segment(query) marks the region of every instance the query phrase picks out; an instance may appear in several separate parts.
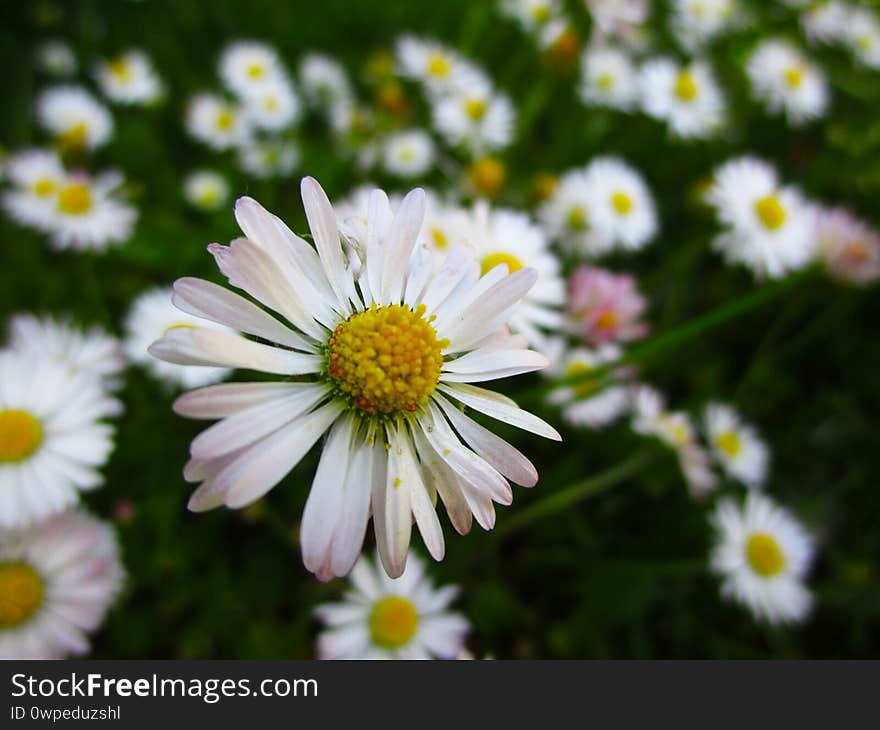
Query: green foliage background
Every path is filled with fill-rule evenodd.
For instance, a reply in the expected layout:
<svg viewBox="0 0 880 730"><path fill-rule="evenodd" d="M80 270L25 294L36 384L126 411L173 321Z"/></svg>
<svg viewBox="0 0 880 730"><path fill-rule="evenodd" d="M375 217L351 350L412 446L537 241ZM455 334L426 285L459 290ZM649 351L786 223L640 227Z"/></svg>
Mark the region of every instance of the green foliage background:
<svg viewBox="0 0 880 730"><path fill-rule="evenodd" d="M226 42L239 37L262 39L278 47L291 70L307 50L329 51L355 74L369 54L408 30L444 39L481 63L518 104L521 127L517 143L506 156L511 181L501 201L522 206L533 174L573 167L598 154L618 153L643 171L657 197L663 228L658 240L642 254L610 261L611 267L634 271L651 299L650 320L656 332L667 332L759 288L747 272L725 266L708 248L715 224L693 202L693 188L727 157L749 151L766 158L818 200L848 205L877 226L880 185L880 73L857 70L842 52L825 49L814 53L833 80L834 108L830 118L796 133L751 104L741 66L750 45L769 32L798 35L793 15L779 3L752 2L761 23L713 46L710 57L731 100L736 134L722 141L684 145L668 139L662 126L644 117L583 108L576 100L573 77L550 69L523 34L486 0L267 2L116 2L92 0L2 2L0 68L4 68L0 142L9 150L45 141L33 125L33 98L44 83L30 63L36 41L60 35L72 44L82 65L135 45L146 49L170 88L166 103L151 110L115 109L117 135L89 166L123 168L141 214L136 234L126 246L102 256L52 253L41 238L0 217L0 317L20 310L71 314L82 323L98 322L117 332L131 300L145 288L188 274L219 280L204 246L237 235L230 209L209 216L187 209L180 192L181 175L198 165L217 166L229 174L235 194L251 194L302 232L307 230L298 197L299 174L312 174L337 198L358 181L351 162L338 157L321 124L310 119L302 130L303 162L293 179L267 183L244 179L231 160L211 154L184 136L183 102L198 88L217 88L216 57ZM815 275L800 280L784 293L697 337L655 354L641 365L642 378L662 388L673 405L698 413L710 399L729 400L760 428L774 452L768 491L814 527L821 544L811 583L819 599L812 621L798 629L772 630L756 625L745 611L720 601L717 582L705 569L711 538L704 507L690 500L671 454L631 433L625 423L598 434L564 429L561 446L504 428L501 433L534 459L542 478L535 490L516 490L513 507L499 509L497 531L458 537L448 529L447 559L430 569L438 580L463 586L459 607L473 622L471 649L501 658L710 657L869 657L880 651L880 458L878 452L880 346L878 289L852 290ZM296 658L312 656L316 629L311 608L342 593L344 581L321 585L302 566L295 533L316 461L314 452L254 510L193 515L184 508L190 490L179 475L197 426L170 413L172 395L137 369L128 370L123 397L126 409L104 488L87 497L93 511L108 518L117 499L128 498L137 506L135 520L119 527L130 582L126 595L95 640L95 657ZM498 385L557 425L561 419L534 396L538 376ZM556 494L610 468L611 474L584 486L585 497L551 511ZM675 52L660 9L654 25L661 51ZM570 4L571 14L585 36L590 22L578 1ZM441 188L449 183L437 173L426 182ZM547 515L532 511L545 501Z"/></svg>

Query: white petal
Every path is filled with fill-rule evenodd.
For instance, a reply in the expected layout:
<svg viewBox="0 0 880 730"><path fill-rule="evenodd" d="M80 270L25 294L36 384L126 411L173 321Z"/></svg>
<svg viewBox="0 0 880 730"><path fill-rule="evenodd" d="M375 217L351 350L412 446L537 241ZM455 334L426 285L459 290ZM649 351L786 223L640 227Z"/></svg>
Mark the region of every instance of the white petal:
<svg viewBox="0 0 880 730"><path fill-rule="evenodd" d="M178 397L172 406L174 412L181 416L196 419L211 419L222 418L249 407L297 392L315 388L312 383L258 382L256 383L226 383L204 387L189 392Z"/></svg>
<svg viewBox="0 0 880 730"><path fill-rule="evenodd" d="M443 532L435 509L428 492L414 454L411 438L407 432L401 429L399 443L401 449L400 460L403 476L410 494L410 504L417 526L430 555L437 561L442 560L445 553L445 548Z"/></svg>
<svg viewBox="0 0 880 730"><path fill-rule="evenodd" d="M450 520L457 532L464 535L470 531L472 523L472 512L462 492L460 481L457 476L429 444L420 427L414 431L414 436L422 466L428 470L431 482L443 502Z"/></svg>
<svg viewBox="0 0 880 730"><path fill-rule="evenodd" d="M491 417L519 428L556 441L563 440L558 432L551 426L536 416L518 407L514 404L506 403L492 396L497 395L478 387L461 384L447 386L440 383L439 390L453 398Z"/></svg>
<svg viewBox="0 0 880 730"><path fill-rule="evenodd" d="M372 462L375 452L371 444L361 444L351 459L351 465L347 473L342 507L331 549L331 567L333 574L340 576L347 575L357 560L363 546L369 514L371 490L370 477L373 471Z"/></svg>
<svg viewBox="0 0 880 730"><path fill-rule="evenodd" d="M397 211L390 232L390 236L385 253L382 279L381 300L382 304L397 304L402 300L406 275L414 247L424 218L425 194L421 188L416 188L407 194Z"/></svg>
<svg viewBox="0 0 880 730"><path fill-rule="evenodd" d="M513 371L523 372L530 372L547 367L550 363L545 356L537 352L526 349L489 350L488 351L474 350L467 354L444 363L442 370L445 372L462 374L475 373L482 373L496 371L501 373Z"/></svg>
<svg viewBox="0 0 880 730"><path fill-rule="evenodd" d="M301 183L301 193L306 215L326 277L339 302L342 311L348 311L350 285L345 281L352 278L347 271L335 215L329 200L318 182L313 177L304 177Z"/></svg>
<svg viewBox="0 0 880 730"><path fill-rule="evenodd" d="M385 541L387 554L386 572L392 578L399 578L405 570L412 525L412 517L410 505L410 493L411 483L403 480L409 476L405 471L405 466L401 457L402 449L400 442L401 436L390 428L388 433L390 444L384 500L385 507L384 514L384 535L376 537Z"/></svg>

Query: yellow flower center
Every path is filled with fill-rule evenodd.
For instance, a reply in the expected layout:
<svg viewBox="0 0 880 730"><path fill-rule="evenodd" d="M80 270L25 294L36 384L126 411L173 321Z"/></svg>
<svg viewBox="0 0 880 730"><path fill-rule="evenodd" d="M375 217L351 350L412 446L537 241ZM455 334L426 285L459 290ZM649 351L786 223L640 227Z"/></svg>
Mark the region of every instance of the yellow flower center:
<svg viewBox="0 0 880 730"><path fill-rule="evenodd" d="M609 311L602 312L596 321L596 328L603 330L608 330L614 328L618 323L618 317L615 311L607 310Z"/></svg>
<svg viewBox="0 0 880 730"><path fill-rule="evenodd" d="M414 411L426 402L437 386L443 361L442 351L449 343L447 339L439 340L431 323L435 317L425 318L426 307L422 304L415 310L398 304L372 308L354 315L336 328L328 343L327 371L340 391L350 399L353 406L368 414L389 414Z"/></svg>
<svg viewBox="0 0 880 730"><path fill-rule="evenodd" d="M83 183L76 183L65 186L61 189L58 196L58 207L61 212L70 215L81 215L86 213L92 208L92 197L89 187Z"/></svg>
<svg viewBox="0 0 880 730"><path fill-rule="evenodd" d="M862 34L856 38L856 45L863 51L868 51L872 49L874 44L874 36L867 34Z"/></svg>
<svg viewBox="0 0 880 730"><path fill-rule="evenodd" d="M786 70L784 74L785 81L790 88L797 89L802 83L804 74L801 68L793 67Z"/></svg>
<svg viewBox="0 0 880 730"><path fill-rule="evenodd" d="M718 448L730 458L734 458L741 452L741 440L738 434L734 431L726 431L719 434L716 438L716 444Z"/></svg>
<svg viewBox="0 0 880 730"><path fill-rule="evenodd" d="M247 73L250 78L254 79L258 79L263 77L265 73L265 69L263 65L258 63L255 63L250 65L247 69Z"/></svg>
<svg viewBox="0 0 880 730"><path fill-rule="evenodd" d="M402 86L397 82L392 80L382 84L377 94L376 103L379 108L391 114L399 114L405 111L407 107L407 100Z"/></svg>
<svg viewBox="0 0 880 730"><path fill-rule="evenodd" d="M504 183L506 175L506 171L502 162L496 158L490 156L486 156L472 164L468 171L468 175L471 183L477 192L490 198L497 195Z"/></svg>
<svg viewBox="0 0 880 730"><path fill-rule="evenodd" d="M698 93L698 87L695 80L689 71L682 71L678 76L675 85L675 93L677 97L683 101L689 102L695 99Z"/></svg>
<svg viewBox="0 0 880 730"><path fill-rule="evenodd" d="M432 227L430 231L431 240L436 248L441 251L446 249L448 245L448 237L439 227Z"/></svg>
<svg viewBox="0 0 880 730"><path fill-rule="evenodd" d="M107 63L112 73L123 83L131 81L132 75L131 67L127 60L123 56Z"/></svg>
<svg viewBox="0 0 880 730"><path fill-rule="evenodd" d="M273 112L278 110L280 105L277 97L269 96L265 98L263 106L266 111Z"/></svg>
<svg viewBox="0 0 880 730"><path fill-rule="evenodd" d="M47 197L53 193L54 193L57 187L55 181L48 178L43 178L36 181L33 186L33 192L40 197Z"/></svg>
<svg viewBox="0 0 880 730"><path fill-rule="evenodd" d="M225 109L218 114L216 118L216 125L218 129L225 131L231 129L235 121L234 113L230 109Z"/></svg>
<svg viewBox="0 0 880 730"><path fill-rule="evenodd" d="M88 129L84 122L80 122L60 134L58 138L58 142L62 148L72 150L80 150L86 147Z"/></svg>
<svg viewBox="0 0 880 730"><path fill-rule="evenodd" d="M848 244L845 248L842 255L848 261L854 264L859 264L867 262L871 256L871 252L867 245L859 243Z"/></svg>
<svg viewBox="0 0 880 730"><path fill-rule="evenodd" d="M577 396L584 397L594 394L598 389L598 382L594 379L590 379L584 378L582 382L575 384L572 388ZM573 362L566 367L565 377L585 376L594 369L585 362Z"/></svg>
<svg viewBox="0 0 880 730"><path fill-rule="evenodd" d="M777 542L771 535L764 533L755 533L749 537L746 547L746 554L750 565L755 572L765 578L771 577L779 573L784 567L785 559Z"/></svg>
<svg viewBox="0 0 880 730"><path fill-rule="evenodd" d="M413 603L408 599L397 596L387 596L376 603L371 612L369 620L371 637L374 644L385 649L397 649L405 645L414 637L418 624L418 613Z"/></svg>
<svg viewBox="0 0 880 730"><path fill-rule="evenodd" d="M503 252L495 252L484 257L481 262L482 274L484 275L500 264L507 264L510 273L514 273L524 267L518 258L509 253Z"/></svg>
<svg viewBox="0 0 880 730"><path fill-rule="evenodd" d="M553 194L558 184L558 177L551 173L539 173L534 179L531 191L532 197L538 202L546 200Z"/></svg>
<svg viewBox="0 0 880 730"><path fill-rule="evenodd" d="M33 454L41 444L43 432L40 421L28 412L16 409L0 410L0 463L10 463L23 461Z"/></svg>
<svg viewBox="0 0 880 730"><path fill-rule="evenodd" d="M450 70L450 66L446 57L440 54L432 54L428 61L427 70L430 75L435 77L442 78L447 76Z"/></svg>
<svg viewBox="0 0 880 730"><path fill-rule="evenodd" d="M569 209L567 217L567 224L570 229L580 231L585 230L587 226L587 220L588 218L586 208L583 206L577 205Z"/></svg>
<svg viewBox="0 0 880 730"><path fill-rule="evenodd" d="M44 593L44 586L43 581L39 575L30 565L19 562L13 563L0 563L0 629L9 629L21 625L34 615L43 603Z"/></svg>
<svg viewBox="0 0 880 730"><path fill-rule="evenodd" d="M611 200L613 206L620 215L627 215L630 211L632 209L633 203L632 199L626 193L617 191L613 194Z"/></svg>
<svg viewBox="0 0 880 730"><path fill-rule="evenodd" d="M546 5L539 5L533 8L533 18L537 24L544 24L549 20L550 16L550 8Z"/></svg>
<svg viewBox="0 0 880 730"><path fill-rule="evenodd" d="M473 121L478 121L483 118L486 111L486 101L473 99L466 102L465 109L467 116Z"/></svg>
<svg viewBox="0 0 880 730"><path fill-rule="evenodd" d="M776 195L770 195L758 200L755 204L755 209L758 216L764 225L771 230L775 230L781 227L784 223L786 219L786 212L779 199Z"/></svg>
<svg viewBox="0 0 880 730"><path fill-rule="evenodd" d="M596 82L599 89L605 92L610 92L614 85L614 78L612 74L608 73L604 73L597 77Z"/></svg>

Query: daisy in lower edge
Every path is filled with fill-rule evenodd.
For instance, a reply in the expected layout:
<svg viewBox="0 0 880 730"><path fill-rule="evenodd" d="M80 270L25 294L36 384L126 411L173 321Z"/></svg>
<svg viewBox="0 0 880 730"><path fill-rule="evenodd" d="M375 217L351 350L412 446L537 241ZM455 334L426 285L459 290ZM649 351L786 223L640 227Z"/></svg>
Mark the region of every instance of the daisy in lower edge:
<svg viewBox="0 0 880 730"><path fill-rule="evenodd" d="M709 64L699 59L685 66L667 58L659 58L645 63L639 75L643 110L649 115L667 123L673 134L683 138L703 138L715 135L723 127L726 111L724 98Z"/></svg>
<svg viewBox="0 0 880 730"><path fill-rule="evenodd" d="M638 74L635 66L626 52L613 47L600 45L587 48L581 58L581 82L579 88L579 97L588 106L601 106L618 109L622 111L632 111L638 100Z"/></svg>
<svg viewBox="0 0 880 730"><path fill-rule="evenodd" d="M839 208L824 208L819 211L816 236L817 240L817 258L824 264L829 275L839 281L860 285L867 285L880 279L880 234L846 210Z"/></svg>
<svg viewBox="0 0 880 730"><path fill-rule="evenodd" d="M430 254L415 245L423 220L424 191L412 190L393 213L384 191L372 191L364 240L349 241L358 255L355 263L344 253L334 212L323 190L313 178L302 180L303 203L317 250L250 198L237 200L235 215L246 237L208 247L228 281L279 314L285 322L231 291L197 278L176 281L174 301L180 309L261 338L259 342L234 334L196 328L174 328L149 349L155 357L179 364L248 368L280 376L279 382L237 383L197 390L176 400L175 410L183 416L221 420L194 439L184 477L201 484L190 500L190 509L201 511L224 505L238 509L257 500L278 484L324 434L329 431L302 518L300 535L305 566L323 579L348 573L360 552L371 511L382 563L390 577L404 572L414 519L431 556L438 560L444 556L444 536L431 498L438 493L455 528L464 535L474 518L487 530L495 524L494 502L509 504L513 498L508 479L528 487L537 483L537 471L522 454L465 414L455 402L536 434L559 440L557 431L507 398L471 384L542 369L548 361L508 333L505 325L538 276L532 269L511 273L503 263L481 277L479 264L463 249L455 249L436 272Z"/></svg>
<svg viewBox="0 0 880 730"><path fill-rule="evenodd" d="M425 574L425 563L413 554L400 578L390 578L366 557L360 557L351 572L350 579L352 590L347 593L343 602L318 606L315 614L328 627L318 636L318 653L320 659L457 659L464 648L464 640L470 628L468 621L460 614L448 609L459 593L457 586L445 586L437 590Z"/></svg>
<svg viewBox="0 0 880 730"><path fill-rule="evenodd" d="M113 447L113 427L101 420L120 414L121 404L106 393L98 378L87 372L73 373L67 365L48 359L36 359L30 353L0 350L0 527L20 527L45 519L75 503L80 490L90 490L101 485L104 479L98 470L106 461Z"/></svg>
<svg viewBox="0 0 880 730"><path fill-rule="evenodd" d="M148 347L158 338L170 331L195 328L204 329L231 335L234 331L215 323L193 316L174 307L171 301L173 291L169 288L158 287L144 292L133 301L125 320L124 352L130 362L144 367L156 378L170 385L191 388L216 383L226 378L231 372L230 368L182 366L160 361L148 355Z"/></svg>
<svg viewBox="0 0 880 730"><path fill-rule="evenodd" d="M27 530L0 530L0 659L57 659L88 653L89 647L88 634L96 631L122 588L124 577L116 535L112 528L80 510L73 509Z"/></svg>
<svg viewBox="0 0 880 730"><path fill-rule="evenodd" d="M743 507L730 499L719 502L712 519L717 533L717 543L711 558L712 569L723 578L721 594L747 607L757 619L774 624L802 623L809 614L814 600L804 582L814 554L813 540L803 527L785 510L761 493L750 492Z"/></svg>
<svg viewBox="0 0 880 730"><path fill-rule="evenodd" d="M185 200L195 207L207 211L217 210L226 204L230 196L229 185L225 177L213 170L196 170L185 177L183 184L183 189Z"/></svg>
<svg viewBox="0 0 880 730"><path fill-rule="evenodd" d="M771 113L784 114L792 124L802 124L810 120L824 116L829 106L829 90L823 73L802 54L795 46L784 40L770 39L762 42L752 53L746 63L746 69L754 96L765 104Z"/></svg>
<svg viewBox="0 0 880 730"><path fill-rule="evenodd" d="M816 212L814 206L807 202L796 188L781 184L773 167L764 161L749 157L742 157L725 163L714 174L714 181L705 199L715 207L719 219L728 229L716 237L713 244L729 262L746 264L758 277L780 278L790 271L805 267L813 256L816 240Z"/></svg>
<svg viewBox="0 0 880 730"><path fill-rule="evenodd" d="M36 104L37 119L42 127L54 136L62 148L72 150L95 149L107 143L112 135L114 127L113 119L107 108L97 101L85 88L76 86L56 86L43 91L38 98Z"/></svg>
<svg viewBox="0 0 880 730"><path fill-rule="evenodd" d="M762 486L766 478L770 451L760 438L754 428L744 423L734 409L724 404L712 403L707 406L705 414L705 426L713 454L726 472L731 476L751 488L757 488Z"/></svg>
<svg viewBox="0 0 880 730"><path fill-rule="evenodd" d="M58 155L54 151L39 149L28 149L9 155L4 164L4 173L15 188L3 193L2 204L7 213L19 224L44 232L50 229L57 203L57 195L64 183L67 173Z"/></svg>
<svg viewBox="0 0 880 730"><path fill-rule="evenodd" d="M134 105L148 105L154 103L162 96L163 87L150 59L142 50L130 50L113 59L100 62L95 70L95 77L104 95L109 99L118 103Z"/></svg>

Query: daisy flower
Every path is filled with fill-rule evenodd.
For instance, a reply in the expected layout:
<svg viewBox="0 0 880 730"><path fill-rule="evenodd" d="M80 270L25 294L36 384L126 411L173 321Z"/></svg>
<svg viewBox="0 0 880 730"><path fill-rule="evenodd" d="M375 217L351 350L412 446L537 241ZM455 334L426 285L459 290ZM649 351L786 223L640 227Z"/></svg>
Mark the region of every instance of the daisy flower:
<svg viewBox="0 0 880 730"><path fill-rule="evenodd" d="M37 47L37 62L41 69L50 74L57 77L71 77L77 70L76 57L68 44L60 40L49 40Z"/></svg>
<svg viewBox="0 0 880 730"><path fill-rule="evenodd" d="M218 151L222 151L241 144L250 134L249 120L242 109L217 95L209 93L199 93L191 99L186 111L186 127L192 137Z"/></svg>
<svg viewBox="0 0 880 730"><path fill-rule="evenodd" d="M120 403L106 393L98 378L87 372L73 372L68 365L48 358L35 359L30 352L0 351L0 527L19 527L43 520L75 503L80 491L96 488L104 482L98 470L106 461L113 447L113 427L100 421L121 412Z"/></svg>
<svg viewBox="0 0 880 730"><path fill-rule="evenodd" d="M800 17L805 33L810 41L817 43L833 44L844 41L847 36L847 28L850 22L851 9L848 4L839 0L832 0L819 4L809 9Z"/></svg>
<svg viewBox="0 0 880 730"><path fill-rule="evenodd" d="M278 78L261 85L255 89L246 93L242 98L245 112L251 124L254 128L270 132L280 132L289 127L299 119L301 112L300 100L293 86L285 76L279 76Z"/></svg>
<svg viewBox="0 0 880 730"><path fill-rule="evenodd" d="M584 169L574 169L563 174L547 199L538 210L538 216L551 238L561 243L568 249L574 252L597 256L608 252L612 246L612 242L605 233L592 225L592 205L594 201L593 181Z"/></svg>
<svg viewBox="0 0 880 730"><path fill-rule="evenodd" d="M237 294L200 279L183 278L175 284L175 303L184 310L262 338L260 343L237 335L190 328L171 330L149 349L155 357L179 364L250 368L284 377L281 382L237 383L194 391L176 400L175 412L190 418L223 419L195 438L184 477L201 483L189 502L197 512L223 505L239 508L254 502L279 483L329 429L302 519L300 534L305 566L323 579L348 573L360 552L371 512L383 567L391 577L399 577L405 568L413 518L432 557L442 560L445 540L431 499L436 490L454 526L462 535L470 529L472 516L487 530L494 525L493 501L508 505L513 498L507 478L529 487L537 482L537 472L524 456L452 404L456 402L539 435L559 440L558 432L502 396L470 384L537 370L547 365L546 358L525 348L504 326L538 276L527 268L510 274L503 264L481 277L478 264L460 248L434 273L430 255L415 246L424 211L424 193L418 188L407 195L394 214L383 191L372 192L365 238L353 242L358 260L355 265L343 254L335 212L315 179L302 181L303 204L317 251L249 197L237 200L235 215L245 235L228 245L208 247L230 282L282 316L287 325Z"/></svg>
<svg viewBox="0 0 880 730"><path fill-rule="evenodd" d="M733 20L736 7L736 0L674 0L672 10L672 29L677 39L686 50L693 52L703 47L710 41L716 38L729 28Z"/></svg>
<svg viewBox="0 0 880 730"><path fill-rule="evenodd" d="M73 509L27 530L0 530L0 659L58 659L87 653L89 649L88 635L96 631L103 621L106 613L120 593L124 578L116 535L111 528L82 511Z"/></svg>
<svg viewBox="0 0 880 730"><path fill-rule="evenodd" d="M591 191L590 220L594 229L601 232L601 237L613 245L629 251L641 249L655 236L658 227L657 216L652 195L640 173L617 157L601 157L592 161L586 168L587 184Z"/></svg>
<svg viewBox="0 0 880 730"><path fill-rule="evenodd" d="M639 320L647 307L647 300L637 291L635 279L631 275L613 273L607 270L581 265L572 274L569 280L567 305L568 325L571 331L593 345L630 341L644 337L648 331L648 326Z"/></svg>
<svg viewBox="0 0 880 730"><path fill-rule="evenodd" d="M196 170L185 177L183 184L184 198L192 205L197 208L208 211L217 210L227 202L230 194L228 182L221 174L213 170Z"/></svg>
<svg viewBox="0 0 880 730"><path fill-rule="evenodd" d="M472 216L470 211L455 203L444 200L437 194L430 191L426 191L424 220L418 238L418 244L424 246L433 253L436 265L441 266L447 255L457 246L469 246L472 227Z"/></svg>
<svg viewBox="0 0 880 730"><path fill-rule="evenodd" d="M550 21L562 15L562 5L560 0L501 0L498 7L504 15L518 22L524 31L528 33L536 33Z"/></svg>
<svg viewBox="0 0 880 730"><path fill-rule="evenodd" d="M593 22L595 39L602 40L610 38L618 38L632 48L643 42L644 26L649 16L649 9L647 0L583 0L592 17Z"/></svg>
<svg viewBox="0 0 880 730"><path fill-rule="evenodd" d="M462 187L475 197L485 197L490 199L494 198L502 191L507 175L505 164L497 157L492 155L484 155L467 167L465 171Z"/></svg>
<svg viewBox="0 0 880 730"><path fill-rule="evenodd" d="M880 21L877 16L870 8L853 8L848 16L843 40L853 53L858 61L865 66L872 69L880 69Z"/></svg>
<svg viewBox="0 0 880 730"><path fill-rule="evenodd" d="M750 488L760 488L766 479L770 452L753 427L745 424L733 408L723 404L712 403L707 406L705 414L705 426L713 454L724 470L732 477Z"/></svg>
<svg viewBox="0 0 880 730"><path fill-rule="evenodd" d="M443 96L433 107L433 126L450 146L463 145L477 154L490 150L499 150L509 145L512 140L515 121L515 111L508 97L495 92L487 81L479 79L470 84L462 84L462 89Z"/></svg>
<svg viewBox="0 0 880 730"><path fill-rule="evenodd" d="M80 150L85 149L91 150L101 147L109 141L114 129L113 119L109 111L92 96L86 89L76 86L56 86L42 92L36 101L36 113L39 124L48 132L53 135L61 146L66 149Z"/></svg>
<svg viewBox="0 0 880 730"><path fill-rule="evenodd" d="M421 176L428 172L434 164L435 150L433 141L428 133L419 129L409 129L390 133L384 140L382 154L383 167L390 173L401 178L412 178Z"/></svg>
<svg viewBox="0 0 880 730"><path fill-rule="evenodd" d="M327 628L318 636L318 654L321 659L457 659L464 647L464 640L470 628L468 621L460 614L450 611L449 606L459 594L457 586L445 586L437 590L425 573L425 563L413 554L402 576L392 579L362 556L351 571L350 580L352 588L342 602L317 606L315 613Z"/></svg>
<svg viewBox="0 0 880 730"><path fill-rule="evenodd" d="M816 233L817 243L817 257L825 266L830 276L837 280L854 284L867 285L880 279L880 234L846 210L838 208L824 208L819 211Z"/></svg>
<svg viewBox="0 0 880 730"><path fill-rule="evenodd" d="M455 91L460 83L472 73L480 73L454 50L440 43L411 36L404 36L397 41L395 55L400 76L423 83L431 94L440 94Z"/></svg>
<svg viewBox="0 0 880 730"><path fill-rule="evenodd" d="M163 93L163 86L148 56L142 50L130 50L113 59L100 62L95 70L95 78L103 94L112 101L124 104L137 105L148 105L157 101Z"/></svg>
<svg viewBox="0 0 880 730"><path fill-rule="evenodd" d="M780 278L790 271L801 268L809 263L813 255L816 235L816 216L814 207L792 186L781 185L775 170L767 163L751 157L741 157L725 163L714 174L714 181L705 198L716 210L720 222L726 226L726 230L715 238L713 245L729 262L746 264L758 277Z"/></svg>
<svg viewBox="0 0 880 730"><path fill-rule="evenodd" d="M824 116L829 106L829 92L824 75L816 66L808 61L801 51L787 41L769 38L758 45L747 60L746 69L755 98L764 103L772 114L785 114L789 122L796 125Z"/></svg>
<svg viewBox="0 0 880 730"><path fill-rule="evenodd" d="M296 167L300 160L299 148L294 142L288 141L262 140L250 140L242 145L238 151L238 163L242 170L259 179L266 179L276 177L283 178L290 174Z"/></svg>
<svg viewBox="0 0 880 730"><path fill-rule="evenodd" d="M608 107L625 111L631 111L637 103L639 96L638 73L628 54L621 50L610 46L592 45L586 49L581 58L581 79L578 91L580 99L588 106Z"/></svg>
<svg viewBox="0 0 880 730"><path fill-rule="evenodd" d="M725 102L719 86L708 63L698 59L685 66L667 58L658 58L645 63L640 73L640 84L642 104L645 113L659 120L666 122L673 134L685 139L709 137L717 133L724 123L725 113Z"/></svg>
<svg viewBox="0 0 880 730"><path fill-rule="evenodd" d="M58 192L63 186L66 178L66 172L57 154L53 151L38 149L27 149L10 155L5 161L4 172L15 189L3 192L2 202L3 207L13 220L22 225L44 232L48 231L51 227L57 202Z"/></svg>
<svg viewBox="0 0 880 730"><path fill-rule="evenodd" d="M720 501L711 519L717 532L717 543L711 558L711 568L723 578L721 590L723 596L747 607L757 619L776 625L804 622L813 604L812 596L804 583L814 552L813 540L800 523L766 496L758 492L749 492L743 507L731 500Z"/></svg>
<svg viewBox="0 0 880 730"><path fill-rule="evenodd" d="M227 89L242 97L248 96L264 86L276 83L285 74L276 50L263 43L254 41L237 41L228 45L222 52L219 62L219 74L222 82Z"/></svg>
<svg viewBox="0 0 880 730"><path fill-rule="evenodd" d="M174 307L171 301L173 292L170 288L157 287L144 292L135 299L130 308L125 321L124 352L130 363L142 366L155 378L173 387L193 388L216 383L226 378L231 372L230 368L183 366L157 360L148 354L148 347L157 339L167 332L190 330L197 332L208 331L209 336L233 336L233 331L226 327L191 315Z"/></svg>
<svg viewBox="0 0 880 730"><path fill-rule="evenodd" d="M313 107L317 108L332 116L331 111L340 108L352 107L354 94L349 80L343 68L334 58L321 54L313 53L305 56L302 61L299 68L299 81L307 102Z"/></svg>

